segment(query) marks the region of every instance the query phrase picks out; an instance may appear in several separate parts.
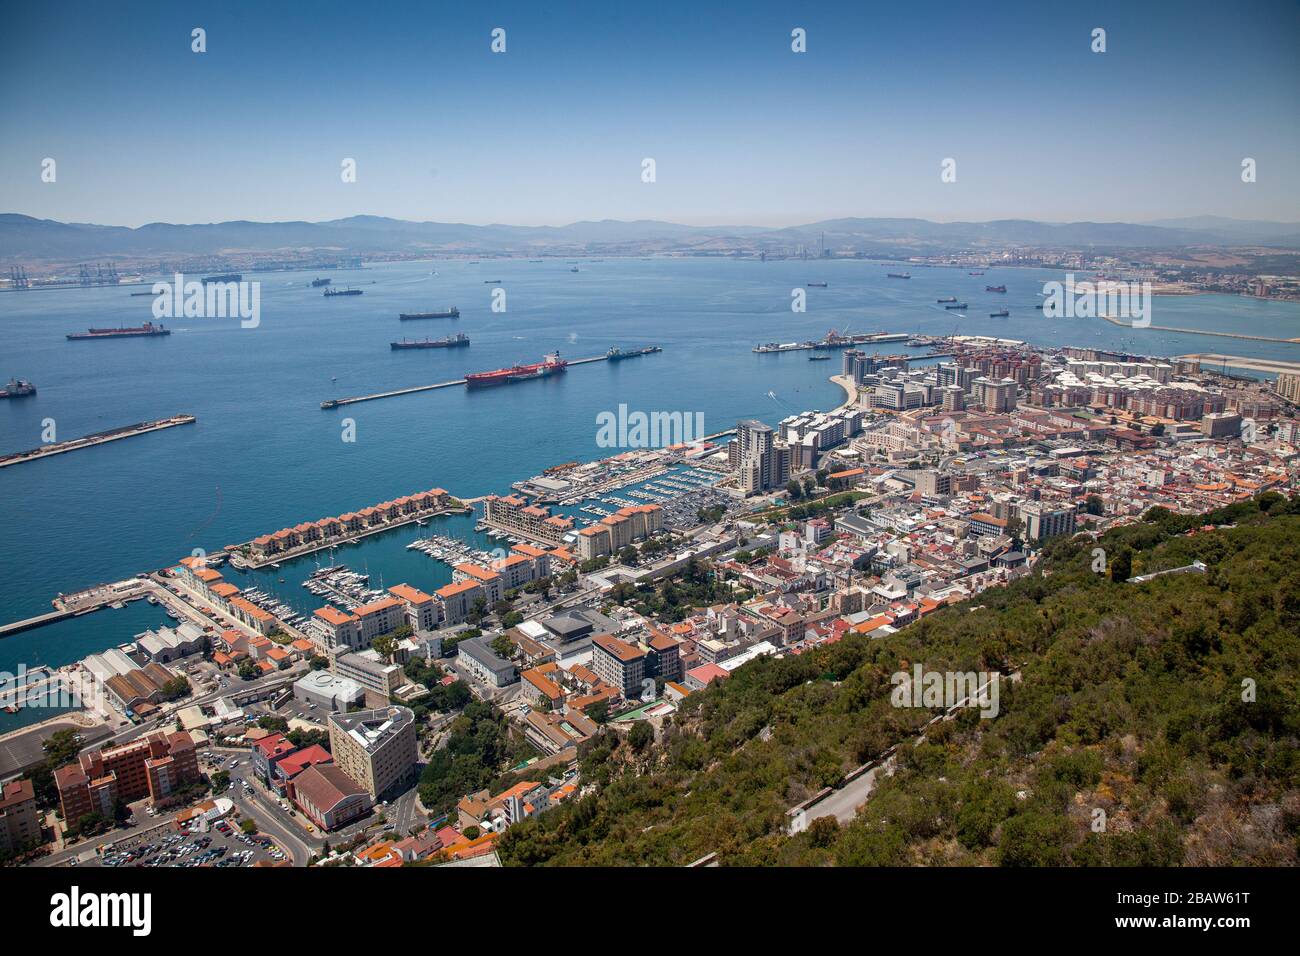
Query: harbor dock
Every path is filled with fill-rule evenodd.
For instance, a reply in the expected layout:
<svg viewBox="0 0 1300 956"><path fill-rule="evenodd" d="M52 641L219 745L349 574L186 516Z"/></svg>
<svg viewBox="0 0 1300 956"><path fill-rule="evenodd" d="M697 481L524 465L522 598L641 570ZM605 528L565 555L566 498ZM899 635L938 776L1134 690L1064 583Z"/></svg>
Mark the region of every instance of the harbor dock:
<svg viewBox="0 0 1300 956"><path fill-rule="evenodd" d="M0 457L0 468L55 455L82 449L173 427L195 423L197 419L192 415L178 415L170 418L155 421L139 423L88 435L67 441L48 444L37 448Z"/></svg>
<svg viewBox="0 0 1300 956"><path fill-rule="evenodd" d="M467 380L463 378L456 380L392 390L373 394L326 400L320 403L321 409L331 409L347 405L465 385ZM568 367L610 360L610 354L567 360Z"/></svg>

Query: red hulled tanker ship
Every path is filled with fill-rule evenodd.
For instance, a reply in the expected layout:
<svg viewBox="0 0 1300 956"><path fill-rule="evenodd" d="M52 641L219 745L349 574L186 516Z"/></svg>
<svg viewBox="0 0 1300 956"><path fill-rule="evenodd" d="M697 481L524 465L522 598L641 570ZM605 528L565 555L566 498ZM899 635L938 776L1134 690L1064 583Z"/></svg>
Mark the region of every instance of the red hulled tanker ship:
<svg viewBox="0 0 1300 956"><path fill-rule="evenodd" d="M465 380L468 388L478 388L499 385L511 384L532 379L563 373L568 363L560 357L559 352L553 352L546 355L541 363L521 365L484 372L466 374Z"/></svg>

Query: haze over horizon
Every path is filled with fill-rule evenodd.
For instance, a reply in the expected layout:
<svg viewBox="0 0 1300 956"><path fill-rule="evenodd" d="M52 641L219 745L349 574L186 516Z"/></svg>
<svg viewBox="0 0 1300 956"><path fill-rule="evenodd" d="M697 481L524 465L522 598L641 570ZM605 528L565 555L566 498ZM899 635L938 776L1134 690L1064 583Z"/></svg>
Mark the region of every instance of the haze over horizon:
<svg viewBox="0 0 1300 956"><path fill-rule="evenodd" d="M1225 13L1211 2L1177 4L1177 16L1114 2L1086 10L929 8L883 12L840 3L803 10L757 3L740 23L724 11L674 3L612 12L592 3L547 13L508 3L484 13L396 2L380 17L358 16L355 6L325 2L306 11L240 3L176 8L142 0L114 7L17 8L0 36L0 78L8 92L6 133L0 144L0 210L67 222L110 224L319 221L366 215L446 223L554 226L610 219L777 228L851 216L961 221L1137 222L1208 215L1290 222L1300 221L1300 132L1283 118L1300 114L1300 62L1290 41L1300 27L1297 5L1258 1ZM207 53L191 52L191 29L206 29ZM790 31L807 30L807 53L792 53ZM491 30L506 29L507 52L491 53ZM1107 52L1091 52L1091 30L1107 30ZM1257 182L1241 182L1242 158L1257 161ZM940 182L940 163L957 161L957 182ZM43 158L57 161L57 182L41 182ZM357 160L357 182L340 180L343 159ZM656 182L640 180L644 157L656 160Z"/></svg>

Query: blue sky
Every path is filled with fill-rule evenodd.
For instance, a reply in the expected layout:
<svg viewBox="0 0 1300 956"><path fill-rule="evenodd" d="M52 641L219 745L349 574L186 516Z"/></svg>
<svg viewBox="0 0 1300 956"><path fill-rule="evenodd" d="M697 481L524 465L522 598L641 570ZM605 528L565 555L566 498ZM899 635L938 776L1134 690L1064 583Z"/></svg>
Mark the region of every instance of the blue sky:
<svg viewBox="0 0 1300 956"><path fill-rule="evenodd" d="M933 219L1141 220L1203 214L1300 221L1300 5L1293 3L912 3L890 8L870 3L596 3L592 4L234 3L21 4L8 11L0 37L0 81L6 108L0 127L0 209L54 219L115 224L333 218L356 214L481 223L551 224L605 218L782 225L843 216L916 216ZM357 183L344 184L338 174L345 156L358 161ZM793 27L807 29L808 53L790 52ZM1242 157L1258 161L1257 183L1240 182ZM190 30L206 28L208 52L191 53ZM507 30L507 53L488 50L493 27ZM1092 28L1107 29L1107 53L1090 52ZM656 159L657 182L641 183L642 157ZM957 160L957 183L940 182L940 162ZM57 183L40 182L44 157L57 160Z"/></svg>

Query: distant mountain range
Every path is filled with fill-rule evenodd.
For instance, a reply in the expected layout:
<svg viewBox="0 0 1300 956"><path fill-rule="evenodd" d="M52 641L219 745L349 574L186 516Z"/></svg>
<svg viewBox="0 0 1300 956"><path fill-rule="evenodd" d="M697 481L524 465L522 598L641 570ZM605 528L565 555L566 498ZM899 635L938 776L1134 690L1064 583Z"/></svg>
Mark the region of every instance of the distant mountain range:
<svg viewBox="0 0 1300 956"><path fill-rule="evenodd" d="M293 221L279 222L233 221L209 224L152 223L135 228L42 220L18 214L0 214L0 260L8 263L161 257L261 255L317 253L324 255L513 254L725 254L733 252L790 252L801 245L814 252L823 240L827 248L873 255L914 254L1026 246L1080 249L1173 248L1192 246L1262 246L1300 250L1300 224L1207 217L1167 220L1141 224L1080 222L1056 224L1027 220L938 223L920 219L844 218L782 228L747 226L691 226L659 221L584 221L558 227L419 222L372 216L359 216L320 222Z"/></svg>

